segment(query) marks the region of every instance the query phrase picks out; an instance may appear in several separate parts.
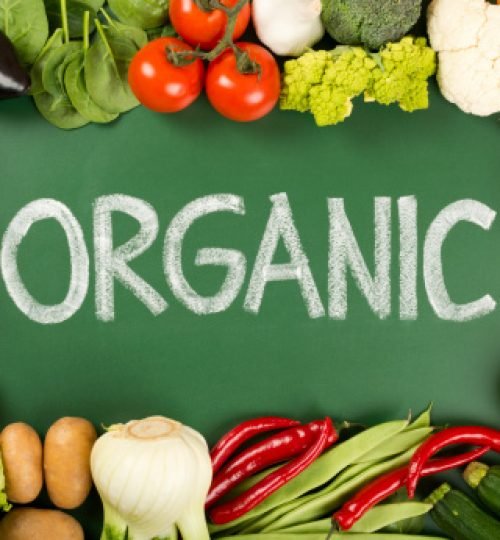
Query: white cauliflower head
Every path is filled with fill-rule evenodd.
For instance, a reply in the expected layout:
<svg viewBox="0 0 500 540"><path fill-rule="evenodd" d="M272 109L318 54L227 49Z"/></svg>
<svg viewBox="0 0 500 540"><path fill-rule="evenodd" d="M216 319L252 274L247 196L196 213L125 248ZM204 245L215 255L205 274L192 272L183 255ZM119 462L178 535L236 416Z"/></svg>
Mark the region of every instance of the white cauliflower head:
<svg viewBox="0 0 500 540"><path fill-rule="evenodd" d="M444 97L466 112L481 116L486 116L500 112L500 5L493 5L484 0L432 0L428 12L428 29L431 45L439 54L438 82Z"/></svg>

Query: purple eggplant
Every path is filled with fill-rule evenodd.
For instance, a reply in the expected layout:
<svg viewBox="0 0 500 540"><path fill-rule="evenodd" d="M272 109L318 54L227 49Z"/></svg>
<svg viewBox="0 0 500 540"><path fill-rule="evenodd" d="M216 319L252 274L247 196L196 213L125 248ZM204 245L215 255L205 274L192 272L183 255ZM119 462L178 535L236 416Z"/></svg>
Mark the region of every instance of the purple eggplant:
<svg viewBox="0 0 500 540"><path fill-rule="evenodd" d="M0 31L0 99L6 99L26 95L29 91L31 82L29 75L17 59L15 48L9 39Z"/></svg>

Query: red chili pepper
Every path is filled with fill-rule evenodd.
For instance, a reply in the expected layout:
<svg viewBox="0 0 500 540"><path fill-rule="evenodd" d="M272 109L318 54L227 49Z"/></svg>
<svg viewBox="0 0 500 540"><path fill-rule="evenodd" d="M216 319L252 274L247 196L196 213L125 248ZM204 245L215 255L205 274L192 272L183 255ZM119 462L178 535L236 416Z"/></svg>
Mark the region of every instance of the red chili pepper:
<svg viewBox="0 0 500 540"><path fill-rule="evenodd" d="M388 473L378 478L360 490L357 494L344 504L340 510L333 514L332 518L336 524L340 525L341 530L346 531L350 529L367 511L380 502L386 499L404 486L408 477L409 466L405 466ZM428 476L459 467L468 463L480 457L491 449L488 447L483 447L472 451L451 457L443 458L432 460L427 463L422 471L422 476Z"/></svg>
<svg viewBox="0 0 500 540"><path fill-rule="evenodd" d="M211 452L212 467L215 474L243 443L257 435L274 430L283 429L298 425L300 422L291 419L280 417L268 416L270 417L262 417L246 421L238 425L221 438L214 447Z"/></svg>
<svg viewBox="0 0 500 540"><path fill-rule="evenodd" d="M214 478L205 505L207 509L233 488L245 479L258 472L268 467L290 459L308 448L314 441L320 430L324 428L324 421L315 421L306 425L290 428L255 444L237 456L222 469ZM334 428L326 444L331 446L339 437Z"/></svg>
<svg viewBox="0 0 500 540"><path fill-rule="evenodd" d="M409 466L409 473L407 483L408 494L410 498L414 497L417 485L423 468L425 464L430 458L441 450L450 445L461 444L465 444L481 446L489 446L494 452L500 452L500 431L490 428L474 426L466 426L462 427L454 427L445 429L433 435L425 442L420 446L411 459Z"/></svg>
<svg viewBox="0 0 500 540"><path fill-rule="evenodd" d="M327 448L329 440L334 430L331 420L327 417L323 423L324 428L320 432L315 442L304 452L296 458L268 475L244 493L234 499L215 508L210 512L210 516L214 524L224 524L234 520L244 515L255 507L277 490L298 475L312 463Z"/></svg>

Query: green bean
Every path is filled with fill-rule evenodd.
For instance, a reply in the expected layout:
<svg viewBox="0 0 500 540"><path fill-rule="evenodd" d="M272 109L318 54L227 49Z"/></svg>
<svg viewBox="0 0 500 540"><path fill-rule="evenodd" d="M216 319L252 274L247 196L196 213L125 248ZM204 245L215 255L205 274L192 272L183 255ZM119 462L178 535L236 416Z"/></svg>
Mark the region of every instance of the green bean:
<svg viewBox="0 0 500 540"><path fill-rule="evenodd" d="M448 540L442 537L426 536L404 534L380 533L350 533L334 532L331 537L332 539L341 538L348 538L352 540ZM324 533L309 534L283 533L274 533L264 534L239 535L235 536L226 536L220 540L325 540Z"/></svg>
<svg viewBox="0 0 500 540"><path fill-rule="evenodd" d="M265 529L283 516L291 512L303 504L303 497L290 501L275 508L249 524L240 530L239 533L242 534L257 533Z"/></svg>
<svg viewBox="0 0 500 540"><path fill-rule="evenodd" d="M306 523L289 527L275 532L279 532L281 534L289 534L293 533L298 534L304 534L321 533L326 536L332 527L332 520L329 518L324 518L324 519L313 521Z"/></svg>
<svg viewBox="0 0 500 540"><path fill-rule="evenodd" d="M242 534L258 533L271 527L278 519L310 501L326 493L330 493L345 483L360 475L373 467L380 464L380 460L376 462L364 462L352 465L348 467L331 482L320 491L312 494L306 495L294 500L290 501L275 508L271 511L258 518L234 528L233 531ZM413 453L416 446L411 447Z"/></svg>
<svg viewBox="0 0 500 540"><path fill-rule="evenodd" d="M426 427L407 430L397 434L389 440L375 448L360 458L356 463L363 463L373 461L378 461L398 454L405 451L409 448L422 443L433 431L433 427Z"/></svg>
<svg viewBox="0 0 500 540"><path fill-rule="evenodd" d="M371 480L383 474L407 463L416 449L415 447L396 457L373 466L360 475L341 485L332 491L325 489L321 491L302 498L304 502L294 510L286 514L264 529L262 532L269 532L279 530L294 525L317 519L331 513L335 508L341 504L354 492Z"/></svg>
<svg viewBox="0 0 500 540"><path fill-rule="evenodd" d="M284 515L288 514L297 508L322 495L333 491L338 488L343 484L367 471L369 469L379 464L381 462L367 462L352 465L348 467L322 489L311 494L307 494L299 498L277 507L260 518L248 524L238 531L241 534L257 533L265 529L271 525Z"/></svg>
<svg viewBox="0 0 500 540"><path fill-rule="evenodd" d="M404 452L422 442L432 432L432 428L421 428L410 430L410 425L405 430L384 442L360 458L357 462L350 466L340 473L334 481L329 484L328 492L333 490L343 483L360 474L369 468L387 459Z"/></svg>
<svg viewBox="0 0 500 540"><path fill-rule="evenodd" d="M243 529L255 522L260 520L261 516L254 516L244 519L246 515L239 519L241 520L231 522L223 525L216 525L209 522L208 527L211 536L215 536L220 533L231 534L241 533ZM237 496L246 491L266 476L279 468L279 465L265 470L245 480L233 488L225 498L225 499L229 500ZM256 532L252 530L248 532Z"/></svg>
<svg viewBox="0 0 500 540"><path fill-rule="evenodd" d="M432 505L419 502L401 502L403 503L383 504L375 507L370 510L350 529L349 533L370 533L381 530L389 525L408 519L424 515L430 511ZM325 535L331 530L332 522L330 518L326 518L319 520L313 521L284 529L280 529L279 533L297 533L301 534L308 533L322 533Z"/></svg>
<svg viewBox="0 0 500 540"><path fill-rule="evenodd" d="M368 461L378 461L405 451L409 448L423 441L426 437L432 433L433 429L430 424L431 420L431 407L429 407L421 414L400 433L389 439L378 446L358 460L358 464Z"/></svg>
<svg viewBox="0 0 500 540"><path fill-rule="evenodd" d="M338 474L362 456L403 430L408 426L408 420L399 420L380 424L366 430L346 441L333 447L314 462L304 471L267 498L255 508L243 516L224 525L211 527L210 530L213 535L243 523L247 524L256 517L260 516L289 501L293 501L302 495L323 485L335 478Z"/></svg>
<svg viewBox="0 0 500 540"><path fill-rule="evenodd" d="M383 504L376 506L366 513L349 531L352 532L368 533L378 531L390 525L398 522L427 514L432 509L432 505L419 502L400 502L402 503Z"/></svg>
<svg viewBox="0 0 500 540"><path fill-rule="evenodd" d="M432 402L426 410L415 419L406 430L416 429L426 427L431 427L431 422Z"/></svg>

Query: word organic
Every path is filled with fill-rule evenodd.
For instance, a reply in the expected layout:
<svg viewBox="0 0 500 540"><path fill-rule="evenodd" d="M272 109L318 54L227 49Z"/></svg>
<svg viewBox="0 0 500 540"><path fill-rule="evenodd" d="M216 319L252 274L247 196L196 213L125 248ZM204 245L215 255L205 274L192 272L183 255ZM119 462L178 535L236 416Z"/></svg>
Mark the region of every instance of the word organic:
<svg viewBox="0 0 500 540"><path fill-rule="evenodd" d="M376 316L383 320L391 314L391 198L378 196L374 200L374 270L370 271L363 256L341 198L328 198L329 236L328 279L328 306L323 303L296 225L287 195L283 193L270 196L271 206L270 213L250 276L244 300L244 310L258 314L269 282L296 281L308 314L312 319L327 316L335 320L345 320L348 310L347 280L349 273ZM59 201L51 199L39 199L28 204L15 215L4 235L1 250L1 271L7 290L13 302L29 319L41 324L57 324L69 319L80 309L88 293L90 277L89 252L81 226L68 207ZM115 317L114 292L115 281L121 283L156 316L168 309L168 303L162 294L131 269L129 263L150 248L159 235L158 215L152 206L144 200L121 194L102 196L95 201L93 213L96 299L96 317L102 321L113 321ZM227 268L226 276L217 293L209 297L198 294L186 279L182 264L182 242L193 223L213 213L229 213L245 216L244 198L231 194L213 194L192 201L179 211L171 221L164 235L163 268L167 284L175 298L194 314L206 315L225 311L232 305L242 289L247 273L247 258L241 251L211 247L198 250L194 263L198 266L212 265ZM435 314L441 319L460 322L484 316L495 309L497 303L489 294L467 304L454 304L447 290L441 255L443 245L450 231L460 222L468 222L485 230L490 228L497 213L479 201L467 199L454 202L440 211L426 232L423 249L423 272L426 294ZM56 220L66 234L69 250L71 274L67 295L61 303L54 305L41 304L31 295L22 279L17 260L19 247L33 224L46 219ZM417 229L417 199L409 196L397 199L399 230L399 319L416 320L418 315L417 288L418 238ZM139 232L122 245L116 246L113 241L113 213L122 213L138 221ZM273 263L280 241L285 247L290 260L285 264Z"/></svg>

